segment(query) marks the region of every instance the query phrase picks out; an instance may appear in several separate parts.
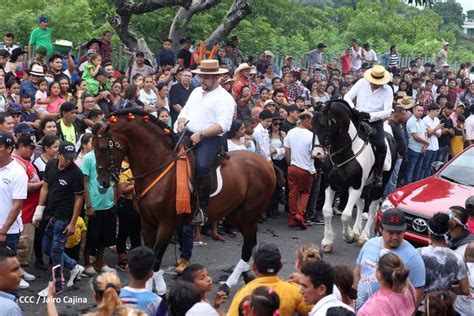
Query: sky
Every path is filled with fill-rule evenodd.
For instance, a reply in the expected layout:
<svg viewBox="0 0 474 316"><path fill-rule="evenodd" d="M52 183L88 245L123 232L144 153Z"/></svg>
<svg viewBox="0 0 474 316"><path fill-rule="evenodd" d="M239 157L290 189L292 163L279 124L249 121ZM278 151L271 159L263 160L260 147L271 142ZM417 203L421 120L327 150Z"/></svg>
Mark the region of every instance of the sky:
<svg viewBox="0 0 474 316"><path fill-rule="evenodd" d="M465 13L469 10L474 10L474 0L456 0L457 2L461 4Z"/></svg>

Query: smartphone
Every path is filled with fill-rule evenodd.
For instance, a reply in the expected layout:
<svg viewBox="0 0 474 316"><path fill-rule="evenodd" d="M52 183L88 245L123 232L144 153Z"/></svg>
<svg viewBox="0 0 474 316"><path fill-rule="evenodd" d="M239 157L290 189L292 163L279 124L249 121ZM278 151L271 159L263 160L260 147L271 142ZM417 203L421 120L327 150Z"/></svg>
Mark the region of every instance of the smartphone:
<svg viewBox="0 0 474 316"><path fill-rule="evenodd" d="M55 284L56 293L58 293L62 291L62 286L63 288L62 281L62 270L61 265L57 265L53 267L52 270L53 281Z"/></svg>

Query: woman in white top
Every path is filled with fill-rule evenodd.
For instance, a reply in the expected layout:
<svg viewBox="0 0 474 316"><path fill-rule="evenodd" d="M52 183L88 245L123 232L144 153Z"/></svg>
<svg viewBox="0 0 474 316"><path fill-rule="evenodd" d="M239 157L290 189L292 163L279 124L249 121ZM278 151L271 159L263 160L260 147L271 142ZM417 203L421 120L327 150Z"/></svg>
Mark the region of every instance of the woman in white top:
<svg viewBox="0 0 474 316"><path fill-rule="evenodd" d="M92 134L90 133L86 133L81 137L81 141L80 147L78 151L78 154L74 162L80 168L81 168L84 157L86 154L93 150L92 141Z"/></svg>
<svg viewBox="0 0 474 316"><path fill-rule="evenodd" d="M238 119L233 121L229 131L226 133L228 150L230 152L231 151L242 150L247 150L246 146L244 145L245 139L245 128L244 123L240 120Z"/></svg>
<svg viewBox="0 0 474 316"><path fill-rule="evenodd" d="M42 153L33 161L33 165L34 165L38 172L38 176L43 179L46 163L51 159L57 158L60 142L59 138L55 135L47 135L42 138Z"/></svg>
<svg viewBox="0 0 474 316"><path fill-rule="evenodd" d="M149 113L155 116L157 115L156 111L157 107L157 103L158 99L157 95L154 90L154 81L152 76L146 76L144 79L144 85L142 89L140 91L139 99L144 105L144 109Z"/></svg>

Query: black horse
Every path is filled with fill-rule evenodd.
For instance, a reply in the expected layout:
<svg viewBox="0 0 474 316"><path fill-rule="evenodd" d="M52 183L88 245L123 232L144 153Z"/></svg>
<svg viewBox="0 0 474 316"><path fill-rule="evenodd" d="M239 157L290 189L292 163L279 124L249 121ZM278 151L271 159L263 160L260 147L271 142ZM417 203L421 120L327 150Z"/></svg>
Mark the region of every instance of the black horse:
<svg viewBox="0 0 474 316"><path fill-rule="evenodd" d="M359 121L353 109L344 100L332 100L325 103L319 103L314 106L313 131L315 138L313 156L321 161L328 186L325 191L325 202L323 208L323 212L325 224L324 237L322 241L323 252L332 252L334 236L332 228L332 207L336 192L349 192L349 197L341 218L343 229L343 237L346 242L353 242L357 240L360 245L364 244L368 239L375 220L376 209L382 197L384 188L388 181L396 162L396 144L394 139L390 134L385 133L386 141L390 163L384 166L383 179L383 187L377 187L373 186L370 190L371 203L369 209L369 219L362 230L362 211L364 207L364 201L361 197L364 188L372 183L374 179L375 150L369 142L370 127L365 123ZM349 226L352 216L353 205L357 205L357 214L353 229Z"/></svg>

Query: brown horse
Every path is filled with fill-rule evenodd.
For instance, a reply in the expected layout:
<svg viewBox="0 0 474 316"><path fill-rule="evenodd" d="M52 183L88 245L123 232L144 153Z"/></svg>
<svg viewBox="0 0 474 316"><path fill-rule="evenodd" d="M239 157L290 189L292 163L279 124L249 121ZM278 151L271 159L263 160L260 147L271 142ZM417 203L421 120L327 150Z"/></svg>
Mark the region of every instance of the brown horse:
<svg viewBox="0 0 474 316"><path fill-rule="evenodd" d="M191 221L191 214L176 215L176 166L174 162L177 158L174 142L166 125L158 121L155 117L137 109L113 113L108 119L107 123L97 124L93 130L94 135L93 142L99 183L105 187L110 186L111 176L117 177L123 158L127 156L135 182L135 191L139 197L138 202L142 225L142 231L145 244L154 250L156 258L155 271L159 270L165 251L173 235L178 227ZM262 157L245 151L229 152L230 157L221 168L223 183L222 189L218 195L210 199L209 208L209 222L213 222L225 217L239 229L245 239L242 248L241 259L225 283L229 288L236 285L241 274L250 270L249 261L253 247L256 243L257 223L269 203L276 184L276 178L273 166Z"/></svg>

